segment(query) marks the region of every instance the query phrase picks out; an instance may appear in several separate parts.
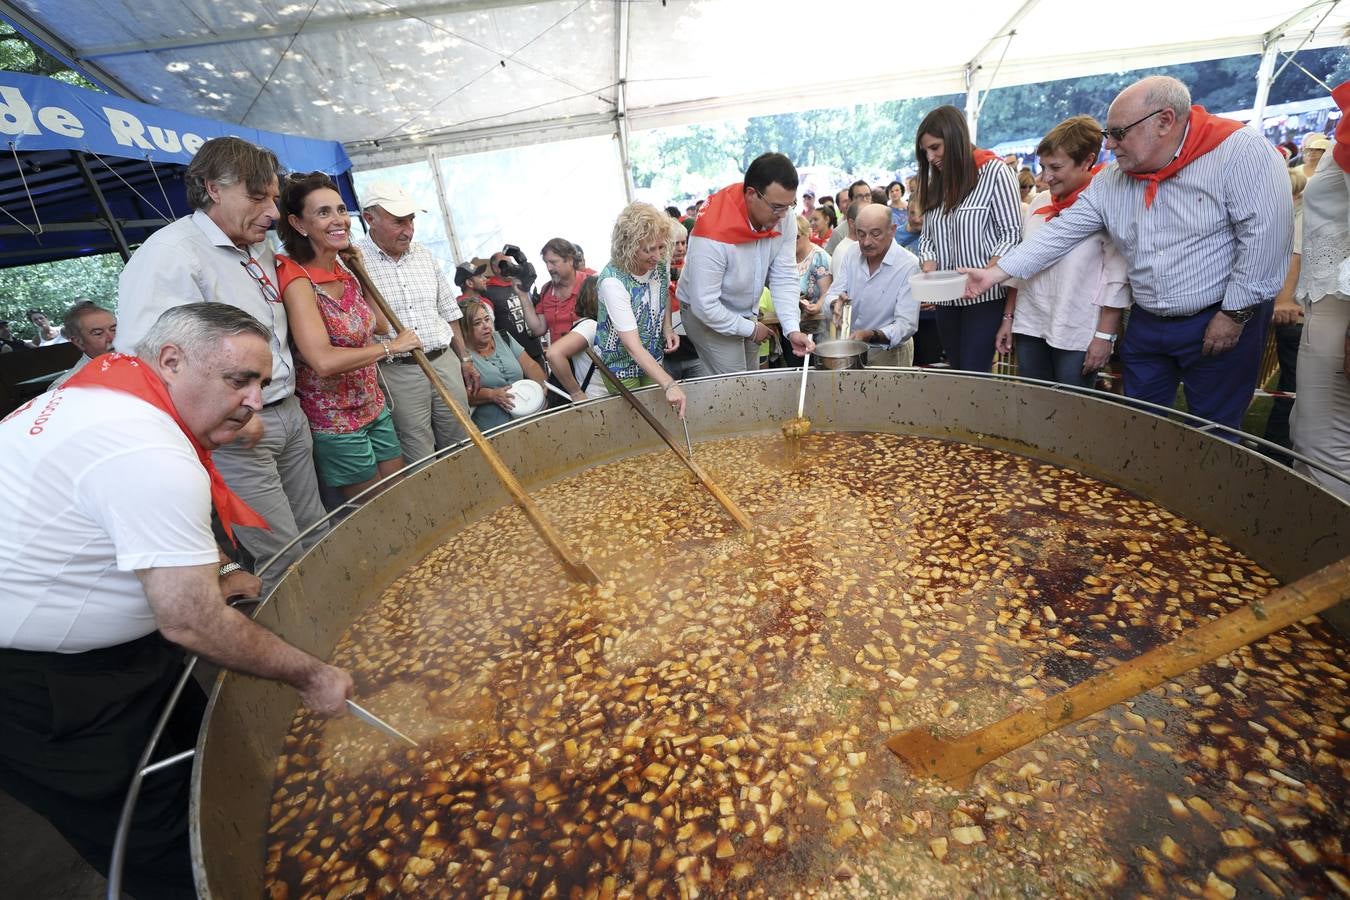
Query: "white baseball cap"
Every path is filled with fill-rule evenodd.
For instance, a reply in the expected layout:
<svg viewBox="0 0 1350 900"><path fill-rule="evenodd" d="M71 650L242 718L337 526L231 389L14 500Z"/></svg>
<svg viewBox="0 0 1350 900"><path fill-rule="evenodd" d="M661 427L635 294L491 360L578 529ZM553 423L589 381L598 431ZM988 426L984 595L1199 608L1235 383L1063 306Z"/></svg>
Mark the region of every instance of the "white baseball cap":
<svg viewBox="0 0 1350 900"><path fill-rule="evenodd" d="M399 218L427 210L419 207L403 189L397 185L384 181L372 183L362 197L362 208L366 209L373 206L379 206L390 215Z"/></svg>

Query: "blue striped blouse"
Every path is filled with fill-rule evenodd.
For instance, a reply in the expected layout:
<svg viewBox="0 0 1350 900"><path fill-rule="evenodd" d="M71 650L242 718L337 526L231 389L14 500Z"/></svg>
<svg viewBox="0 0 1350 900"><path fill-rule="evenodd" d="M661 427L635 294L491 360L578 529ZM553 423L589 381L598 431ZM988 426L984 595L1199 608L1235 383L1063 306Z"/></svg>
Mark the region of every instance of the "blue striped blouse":
<svg viewBox="0 0 1350 900"><path fill-rule="evenodd" d="M917 254L921 262L935 260L941 270L963 267L981 268L987 266L992 258L1003 256L1020 242L1022 209L1015 173L1000 159L994 159L980 168L976 187L949 213L940 205L925 212L923 227L917 247ZM998 286L974 298L957 301L950 305L963 306L1004 297L1005 288Z"/></svg>

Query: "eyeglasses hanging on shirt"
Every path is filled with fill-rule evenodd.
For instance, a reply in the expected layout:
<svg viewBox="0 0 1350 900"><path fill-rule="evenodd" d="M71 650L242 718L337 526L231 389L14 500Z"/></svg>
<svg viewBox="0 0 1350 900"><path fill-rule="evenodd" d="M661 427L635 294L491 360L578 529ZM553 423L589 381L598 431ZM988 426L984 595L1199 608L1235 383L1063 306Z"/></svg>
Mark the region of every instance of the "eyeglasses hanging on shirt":
<svg viewBox="0 0 1350 900"><path fill-rule="evenodd" d="M266 300L272 303L280 302L281 298L278 291L255 258L250 256L245 260L240 260L240 264L257 283Z"/></svg>

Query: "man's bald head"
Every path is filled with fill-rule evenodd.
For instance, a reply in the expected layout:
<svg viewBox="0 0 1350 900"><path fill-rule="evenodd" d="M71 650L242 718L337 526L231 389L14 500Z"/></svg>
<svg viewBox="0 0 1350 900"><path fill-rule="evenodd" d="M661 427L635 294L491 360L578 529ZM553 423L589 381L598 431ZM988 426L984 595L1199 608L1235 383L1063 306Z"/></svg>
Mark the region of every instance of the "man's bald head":
<svg viewBox="0 0 1350 900"><path fill-rule="evenodd" d="M1181 144L1189 118L1190 96L1187 87L1176 79L1166 76L1151 76L1140 80L1121 91L1111 105L1106 122L1106 148L1114 152L1120 169L1125 172L1139 174L1157 171L1173 158Z"/></svg>
<svg viewBox="0 0 1350 900"><path fill-rule="evenodd" d="M1150 76L1139 80L1122 90L1110 106L1113 113L1119 105L1121 113L1132 113L1131 121L1159 109L1169 109L1179 118L1184 120L1189 114L1191 99L1188 88L1181 81L1169 76Z"/></svg>
<svg viewBox="0 0 1350 900"><path fill-rule="evenodd" d="M856 220L859 226L866 228L879 227L891 221L892 218L888 207L882 204L870 203L863 207L857 215Z"/></svg>
<svg viewBox="0 0 1350 900"><path fill-rule="evenodd" d="M858 212L854 226L854 238L858 242L860 251L864 259L873 264L877 263L885 256L894 240L895 225L890 209L885 204L867 204Z"/></svg>

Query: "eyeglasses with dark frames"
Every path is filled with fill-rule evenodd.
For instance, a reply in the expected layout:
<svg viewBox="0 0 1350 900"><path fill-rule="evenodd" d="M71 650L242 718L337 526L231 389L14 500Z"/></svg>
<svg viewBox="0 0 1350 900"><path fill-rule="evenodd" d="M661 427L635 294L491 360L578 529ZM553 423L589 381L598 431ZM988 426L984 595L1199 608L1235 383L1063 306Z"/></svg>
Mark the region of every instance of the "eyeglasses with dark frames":
<svg viewBox="0 0 1350 900"><path fill-rule="evenodd" d="M258 284L266 300L273 303L281 302L279 293L255 258L250 257L246 260L240 260L241 265Z"/></svg>
<svg viewBox="0 0 1350 900"><path fill-rule="evenodd" d="M1119 143L1124 137L1129 130L1164 111L1167 108L1162 108L1152 112L1138 120L1122 127L1108 128L1102 129L1100 133L1104 139L1109 139Z"/></svg>
<svg viewBox="0 0 1350 900"><path fill-rule="evenodd" d="M756 194L767 204L775 215L781 215L789 210L796 208L797 202L795 201L790 204L777 204L769 201L762 191L754 189Z"/></svg>

